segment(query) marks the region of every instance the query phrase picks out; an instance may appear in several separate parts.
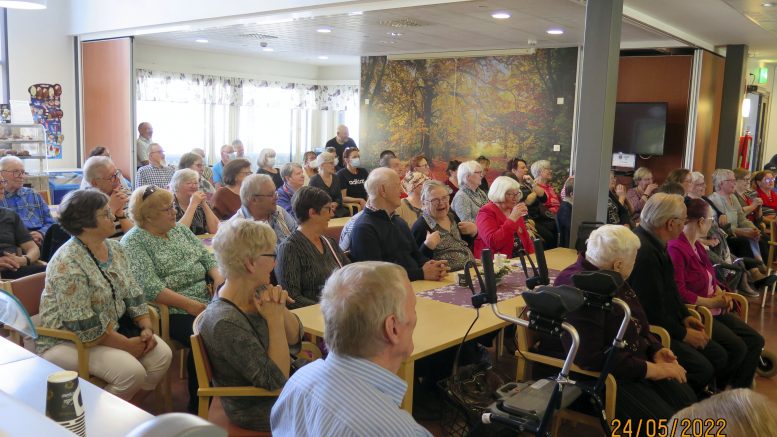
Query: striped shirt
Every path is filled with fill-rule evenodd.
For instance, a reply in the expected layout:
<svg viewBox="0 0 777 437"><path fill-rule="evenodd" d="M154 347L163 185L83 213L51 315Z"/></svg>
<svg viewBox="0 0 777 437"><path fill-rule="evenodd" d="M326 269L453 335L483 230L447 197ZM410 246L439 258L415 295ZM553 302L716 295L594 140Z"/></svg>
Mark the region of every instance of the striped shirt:
<svg viewBox="0 0 777 437"><path fill-rule="evenodd" d="M318 360L301 368L289 379L271 411L271 425L273 435L302 437L335 436L341 437L354 436L432 436L430 432L417 423L409 413L399 408L407 388L406 383L395 374L366 359L337 355L331 351L326 360Z"/></svg>

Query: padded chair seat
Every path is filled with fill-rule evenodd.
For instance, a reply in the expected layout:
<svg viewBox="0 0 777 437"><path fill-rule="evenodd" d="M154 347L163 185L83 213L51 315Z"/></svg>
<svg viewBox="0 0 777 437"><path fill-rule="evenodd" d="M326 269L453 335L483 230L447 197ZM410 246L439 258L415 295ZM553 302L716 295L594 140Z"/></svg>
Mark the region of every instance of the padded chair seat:
<svg viewBox="0 0 777 437"><path fill-rule="evenodd" d="M226 414L220 401L220 397L213 397L208 413L208 420L213 423L227 430L229 437L270 437L272 434L268 432L260 432L242 428L230 422Z"/></svg>

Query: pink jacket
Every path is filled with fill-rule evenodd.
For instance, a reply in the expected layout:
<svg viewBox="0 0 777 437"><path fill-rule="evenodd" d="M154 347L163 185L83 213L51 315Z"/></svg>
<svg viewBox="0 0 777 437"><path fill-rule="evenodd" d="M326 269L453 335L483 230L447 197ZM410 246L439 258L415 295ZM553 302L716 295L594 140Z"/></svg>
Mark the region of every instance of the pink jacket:
<svg viewBox="0 0 777 437"><path fill-rule="evenodd" d="M525 225L523 217L515 221L510 220L501 210L497 205L490 201L480 209L476 218L476 224L478 231L474 244L474 254L475 258L480 258L482 250L486 248L490 248L494 254L499 253L512 257L514 241L514 235L517 233L527 253L534 253L534 246Z"/></svg>

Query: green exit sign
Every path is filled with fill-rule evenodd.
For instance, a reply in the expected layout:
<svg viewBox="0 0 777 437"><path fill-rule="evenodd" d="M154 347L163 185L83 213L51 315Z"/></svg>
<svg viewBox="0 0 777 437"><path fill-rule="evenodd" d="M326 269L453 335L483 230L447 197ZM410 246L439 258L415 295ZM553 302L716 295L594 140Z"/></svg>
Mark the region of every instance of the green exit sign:
<svg viewBox="0 0 777 437"><path fill-rule="evenodd" d="M761 67L763 68L759 68L758 81L759 84L766 84L768 81L768 69L765 67Z"/></svg>

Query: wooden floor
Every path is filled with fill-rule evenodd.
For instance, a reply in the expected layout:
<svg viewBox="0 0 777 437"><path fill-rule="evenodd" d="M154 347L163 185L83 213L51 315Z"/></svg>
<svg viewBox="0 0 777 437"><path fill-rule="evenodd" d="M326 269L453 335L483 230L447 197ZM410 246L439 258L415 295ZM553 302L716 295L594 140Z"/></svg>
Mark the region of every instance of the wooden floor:
<svg viewBox="0 0 777 437"><path fill-rule="evenodd" d="M760 309L760 300L751 299L750 306L749 324L766 338L766 349L777 352L777 316L774 311L777 306L777 298L770 295L767 299L767 305L765 309ZM186 381L178 378L178 354L174 354L174 360L170 370L170 377L172 378L173 406L174 411L181 412L185 411L187 399L186 390ZM777 377L770 379L756 376L756 391L763 394L777 402ZM156 404L152 394L137 402L140 407L153 414L159 414L156 408ZM419 420L426 427L436 436L444 436L439 420ZM510 356L503 356L498 361L499 367L505 371L510 370L514 376L515 366L515 359ZM580 425L575 431L575 437L601 436L601 431L594 429L590 429Z"/></svg>

